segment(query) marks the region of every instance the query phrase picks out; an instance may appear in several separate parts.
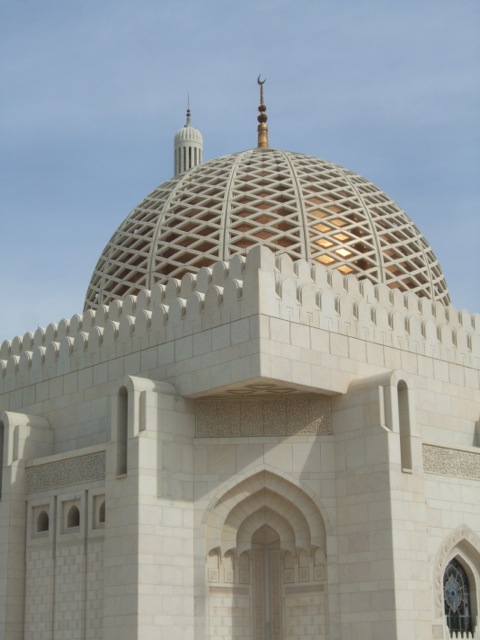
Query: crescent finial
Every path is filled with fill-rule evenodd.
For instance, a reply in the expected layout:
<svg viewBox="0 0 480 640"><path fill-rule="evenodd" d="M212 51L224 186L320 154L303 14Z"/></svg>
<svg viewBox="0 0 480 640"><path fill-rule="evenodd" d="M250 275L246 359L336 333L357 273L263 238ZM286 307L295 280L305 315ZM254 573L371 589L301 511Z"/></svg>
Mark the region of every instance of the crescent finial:
<svg viewBox="0 0 480 640"><path fill-rule="evenodd" d="M266 112L266 107L264 101L264 88L263 86L266 81L266 79L261 80L261 74L259 74L257 79L257 83L260 88L260 104L258 108L259 114L257 118L259 124L257 128L258 134L258 148L268 148L268 131L267 122L268 118Z"/></svg>

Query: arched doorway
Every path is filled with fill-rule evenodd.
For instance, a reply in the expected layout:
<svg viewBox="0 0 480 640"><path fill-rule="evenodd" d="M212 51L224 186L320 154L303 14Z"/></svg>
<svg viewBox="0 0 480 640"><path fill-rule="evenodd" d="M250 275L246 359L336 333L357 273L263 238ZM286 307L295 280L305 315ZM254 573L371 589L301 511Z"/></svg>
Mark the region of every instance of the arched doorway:
<svg viewBox="0 0 480 640"><path fill-rule="evenodd" d="M222 496L212 510L207 523L207 596L208 637L227 638L237 637L258 640L293 640L310 635L320 640L327 637L327 600L325 554L325 529L323 520L315 503L304 491L286 480L268 472L262 472L242 482Z"/></svg>

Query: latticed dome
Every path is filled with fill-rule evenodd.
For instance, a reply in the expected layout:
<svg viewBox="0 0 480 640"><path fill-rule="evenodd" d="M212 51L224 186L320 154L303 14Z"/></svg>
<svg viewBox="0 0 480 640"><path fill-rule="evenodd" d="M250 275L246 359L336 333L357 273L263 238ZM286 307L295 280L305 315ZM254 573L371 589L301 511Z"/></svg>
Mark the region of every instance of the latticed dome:
<svg viewBox="0 0 480 640"><path fill-rule="evenodd" d="M261 242L276 253L286 253L294 259L303 259L362 278L449 304L448 290L439 264L427 241L408 217L388 196L366 179L337 165L310 156L267 148L257 148L206 162L160 185L125 219L106 246L95 268L86 297L85 308L94 308L151 286L156 282L165 282L169 277L180 278L187 272L194 272L219 260L227 260Z"/></svg>

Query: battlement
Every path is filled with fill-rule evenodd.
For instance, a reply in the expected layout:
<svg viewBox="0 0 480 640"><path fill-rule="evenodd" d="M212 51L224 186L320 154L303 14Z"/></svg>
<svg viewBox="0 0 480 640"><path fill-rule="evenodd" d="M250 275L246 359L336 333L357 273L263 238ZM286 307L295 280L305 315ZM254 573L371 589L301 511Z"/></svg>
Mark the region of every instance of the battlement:
<svg viewBox="0 0 480 640"><path fill-rule="evenodd" d="M406 293L351 276L344 277L337 271L327 271L322 265L312 266L304 260L293 262L287 255L276 257L269 249L258 245L245 256L235 256L228 262L218 262L211 268L203 268L196 274L186 274L181 281L172 279L165 285L155 284L151 290L143 290L136 296L128 295L123 299L48 326L4 342L0 348L0 391L9 391L21 384L31 384L90 365L157 345L256 314L271 316L349 336L477 368L480 363L480 314L474 315Z"/></svg>

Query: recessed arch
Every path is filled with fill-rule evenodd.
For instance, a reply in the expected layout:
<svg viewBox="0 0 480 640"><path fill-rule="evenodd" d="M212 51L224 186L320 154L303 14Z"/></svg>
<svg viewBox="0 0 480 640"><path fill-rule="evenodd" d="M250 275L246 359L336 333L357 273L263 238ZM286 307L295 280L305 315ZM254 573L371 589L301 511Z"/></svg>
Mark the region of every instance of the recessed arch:
<svg viewBox="0 0 480 640"><path fill-rule="evenodd" d="M238 530L236 538L236 550L239 555L250 548L255 536L263 527L267 527L276 532L277 536L280 540L282 549L289 550L293 555L295 552L295 534L294 530L286 518L267 507L262 507L244 520Z"/></svg>
<svg viewBox="0 0 480 640"><path fill-rule="evenodd" d="M225 489L212 504L205 521L209 622L213 633L220 624L232 638L240 635L257 640L282 637L287 625L302 625L301 614L304 606L312 606L319 612L311 631L317 638L324 638L327 627L326 612L326 533L324 520L312 496L292 481L269 470L263 469Z"/></svg>
<svg viewBox="0 0 480 640"><path fill-rule="evenodd" d="M39 533L47 532L49 529L49 518L48 513L44 510L42 510L38 515L36 523L36 532Z"/></svg>
<svg viewBox="0 0 480 640"><path fill-rule="evenodd" d="M128 416L128 389L123 385L118 391L117 402L117 476L127 475L128 466Z"/></svg>
<svg viewBox="0 0 480 640"><path fill-rule="evenodd" d="M71 529L72 528L78 528L80 525L80 511L76 505L72 505L69 510L67 516L67 528Z"/></svg>
<svg viewBox="0 0 480 640"><path fill-rule="evenodd" d="M324 521L319 509L311 497L302 489L285 478L266 470L263 470L239 482L220 496L209 512L206 524L206 536L207 552L216 547L221 548L223 553L234 544L241 526L252 515L268 505L270 518L276 512L280 518L286 518L295 533L297 546L311 546L325 548L326 531Z"/></svg>
<svg viewBox="0 0 480 640"><path fill-rule="evenodd" d="M480 581L480 537L466 525L462 525L454 530L445 540L438 551L434 566L434 581L435 613L438 618L443 618L445 613L444 592L444 581L445 571L449 563L455 559L460 562L468 577L470 589L472 620L477 616L479 610L478 597Z"/></svg>
<svg viewBox="0 0 480 640"><path fill-rule="evenodd" d="M411 405L410 392L406 381L402 379L397 382L397 404L400 438L400 443L401 465L403 471L412 471L413 466L412 455L412 444Z"/></svg>

